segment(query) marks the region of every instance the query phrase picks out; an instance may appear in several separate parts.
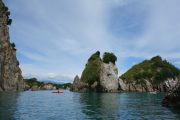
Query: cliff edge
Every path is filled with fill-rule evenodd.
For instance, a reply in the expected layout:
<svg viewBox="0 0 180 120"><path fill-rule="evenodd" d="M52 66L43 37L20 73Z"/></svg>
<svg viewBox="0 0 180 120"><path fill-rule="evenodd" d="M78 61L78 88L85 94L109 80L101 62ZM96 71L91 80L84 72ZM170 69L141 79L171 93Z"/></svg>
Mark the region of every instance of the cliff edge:
<svg viewBox="0 0 180 120"><path fill-rule="evenodd" d="M0 0L0 91L10 91L23 90L25 86L25 84L22 76L21 71L19 67L19 63L16 57L16 52L15 45L14 43L10 43L9 30L8 24L9 26L13 20L9 19L10 12L9 12L7 7L4 4L2 0Z"/></svg>

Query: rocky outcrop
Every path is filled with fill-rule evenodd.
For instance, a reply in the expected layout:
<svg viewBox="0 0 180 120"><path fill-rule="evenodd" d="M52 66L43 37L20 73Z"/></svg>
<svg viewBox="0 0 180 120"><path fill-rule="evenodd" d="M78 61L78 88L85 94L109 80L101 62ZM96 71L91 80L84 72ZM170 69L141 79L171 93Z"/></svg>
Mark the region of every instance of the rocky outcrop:
<svg viewBox="0 0 180 120"><path fill-rule="evenodd" d="M128 87L127 84L125 84L123 80L119 78L118 80L119 84L119 90L124 91L128 91Z"/></svg>
<svg viewBox="0 0 180 120"><path fill-rule="evenodd" d="M162 103L163 106L176 108L180 109L180 82L178 83L177 83L175 87L171 90L170 90L163 100Z"/></svg>
<svg viewBox="0 0 180 120"><path fill-rule="evenodd" d="M32 86L30 90L33 91L41 90L39 89L41 88L36 85L33 85L35 86Z"/></svg>
<svg viewBox="0 0 180 120"><path fill-rule="evenodd" d="M100 56L100 52L98 51L89 58L85 68L82 74L81 79L77 76L75 78L73 83L72 88L73 91L84 92L90 91L103 92L116 92L119 90L118 79L118 70L115 64L116 59L117 59L114 54L110 53L105 53L103 57L103 60L101 60Z"/></svg>
<svg viewBox="0 0 180 120"><path fill-rule="evenodd" d="M88 84L81 81L78 75L76 75L74 79L74 81L71 89L72 91L81 92L86 92L90 89L89 88Z"/></svg>
<svg viewBox="0 0 180 120"><path fill-rule="evenodd" d="M115 64L114 66L114 64L110 62L111 63L102 63L101 67L100 76L100 86L102 87L102 91L109 92L117 92L118 90L119 85L118 84L118 70L116 66Z"/></svg>
<svg viewBox="0 0 180 120"><path fill-rule="evenodd" d="M171 78L172 79L168 79L164 82L163 87L164 91L168 91L172 90L175 86L176 88L176 86L178 83L179 79L176 77L175 79Z"/></svg>
<svg viewBox="0 0 180 120"><path fill-rule="evenodd" d="M57 89L56 86L55 86L51 84L47 84L43 85L44 86L40 89L47 90L56 90Z"/></svg>
<svg viewBox="0 0 180 120"><path fill-rule="evenodd" d="M6 8L2 1L3 0L0 0L0 91L10 91L23 90L25 86L21 72L20 68L19 67L19 63L16 57L16 52L15 45L14 43L10 43L9 30L8 25L10 25L12 21L13 20L9 19L10 11L9 13L7 6Z"/></svg>
<svg viewBox="0 0 180 120"><path fill-rule="evenodd" d="M152 91L166 92L174 88L178 81L177 77L176 79L172 79L172 78L165 81L156 87L154 87L152 83L149 82L149 80L142 80L144 81L143 84L138 84L135 82L128 83L119 78L119 85L120 89L119 87L120 90L130 92L130 91L134 92L132 91L137 92L154 92Z"/></svg>

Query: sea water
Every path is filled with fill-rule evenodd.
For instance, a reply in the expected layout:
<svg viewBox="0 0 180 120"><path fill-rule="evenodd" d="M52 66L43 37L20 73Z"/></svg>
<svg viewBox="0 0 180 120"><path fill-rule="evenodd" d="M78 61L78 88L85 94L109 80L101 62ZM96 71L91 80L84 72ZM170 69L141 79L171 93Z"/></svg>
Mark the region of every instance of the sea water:
<svg viewBox="0 0 180 120"><path fill-rule="evenodd" d="M36 91L14 92L4 92L0 93L0 120L172 120L180 120L180 112L164 107L162 107L161 102L165 94L163 93L154 94L146 93L82 93L72 92L65 90L63 94L56 94L51 91Z"/></svg>

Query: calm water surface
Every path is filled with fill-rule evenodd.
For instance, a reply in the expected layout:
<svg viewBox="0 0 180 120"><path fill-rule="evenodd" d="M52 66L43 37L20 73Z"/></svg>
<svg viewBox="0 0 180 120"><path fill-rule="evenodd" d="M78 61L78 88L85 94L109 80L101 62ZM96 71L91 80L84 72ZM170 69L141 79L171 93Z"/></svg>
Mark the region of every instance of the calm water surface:
<svg viewBox="0 0 180 120"><path fill-rule="evenodd" d="M63 94L53 94L52 91L28 91L24 92L16 93L18 92L10 93L6 92L4 93L0 93L0 120L85 120L89 119L96 120L170 120L168 119L176 120L180 120L180 112L168 109L161 106L161 101L164 94L162 93L157 94L141 93L76 93L67 91Z"/></svg>

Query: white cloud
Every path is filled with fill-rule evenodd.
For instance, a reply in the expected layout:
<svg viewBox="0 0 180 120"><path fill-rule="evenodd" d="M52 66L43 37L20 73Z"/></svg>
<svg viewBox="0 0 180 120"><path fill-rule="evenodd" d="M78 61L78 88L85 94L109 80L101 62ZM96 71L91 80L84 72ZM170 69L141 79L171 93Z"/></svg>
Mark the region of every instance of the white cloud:
<svg viewBox="0 0 180 120"><path fill-rule="evenodd" d="M168 57L175 58L180 56L176 53L180 52L180 48L179 50L178 47L180 43L179 38L180 38L180 34L178 34L180 31L180 16L178 13L179 10L180 12L180 8L177 6L180 1L176 0L170 1L167 0L163 1L162 0L154 1L154 0L149 2L150 6L149 9L150 11L149 18L146 29L144 34L138 38L135 38L136 43L134 45L135 49L137 52L138 53L142 53L142 54L135 54L142 56L142 55L143 53L149 55L149 54L153 55L154 54L159 54L165 56L163 57Z"/></svg>

